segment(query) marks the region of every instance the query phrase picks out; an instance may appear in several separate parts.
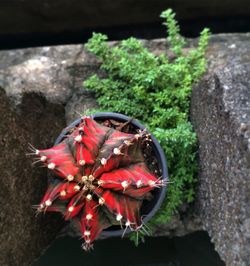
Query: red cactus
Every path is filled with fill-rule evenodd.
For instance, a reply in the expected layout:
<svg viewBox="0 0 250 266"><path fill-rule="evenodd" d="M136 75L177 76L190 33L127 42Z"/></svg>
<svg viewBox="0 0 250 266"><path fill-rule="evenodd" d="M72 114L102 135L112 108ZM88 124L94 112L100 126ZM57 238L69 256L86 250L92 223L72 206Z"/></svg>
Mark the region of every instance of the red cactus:
<svg viewBox="0 0 250 266"><path fill-rule="evenodd" d="M127 229L128 227L132 230L139 230L142 226L142 221L140 215L140 208L144 199L149 197L150 191L157 187L164 185L164 182L150 173L145 163L142 151L142 144L151 137L144 131L137 134L128 134L102 125L85 116L77 127L59 144L49 149L41 150L33 150L40 161L56 174L60 179L50 185L41 202L37 210L40 212L44 211L57 211L63 213L65 220L73 219L78 224L82 235L85 241L83 247L86 251L91 247L94 239L100 234L102 230L112 225L119 224Z"/></svg>

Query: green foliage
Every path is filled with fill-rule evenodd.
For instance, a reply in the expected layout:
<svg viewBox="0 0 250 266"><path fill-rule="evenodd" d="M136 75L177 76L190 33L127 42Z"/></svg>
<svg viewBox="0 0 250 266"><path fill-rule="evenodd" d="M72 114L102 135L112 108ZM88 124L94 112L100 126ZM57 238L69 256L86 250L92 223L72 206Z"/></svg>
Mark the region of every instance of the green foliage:
<svg viewBox="0 0 250 266"><path fill-rule="evenodd" d="M101 67L107 74L106 78L101 78L96 75L92 76L83 83L86 88L96 93L98 103L101 110L119 112L135 118L141 120L159 141L167 156L170 180L166 199L161 209L150 224L168 223L180 204L193 201L194 195L194 184L196 180L197 163L195 156L197 148L196 137L189 120L189 106L192 87L199 79L206 69L205 53L209 37L208 28L202 31L197 48L184 52L185 40L180 34L179 28L172 10L168 9L161 14L167 28L168 36L167 40L171 50L175 55L174 59L170 59L165 55L156 56L143 46L142 42L134 38L129 38L112 47L107 42L107 36L95 33L85 46L87 50L95 54L101 62Z"/></svg>

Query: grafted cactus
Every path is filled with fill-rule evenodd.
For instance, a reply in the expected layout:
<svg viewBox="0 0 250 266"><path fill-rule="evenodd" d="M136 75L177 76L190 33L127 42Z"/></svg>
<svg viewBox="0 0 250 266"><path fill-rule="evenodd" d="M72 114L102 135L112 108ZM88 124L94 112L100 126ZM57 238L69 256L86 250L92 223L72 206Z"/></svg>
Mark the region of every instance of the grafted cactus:
<svg viewBox="0 0 250 266"><path fill-rule="evenodd" d="M34 153L43 164L53 171L56 176L55 180L50 184L46 193L37 208L38 212L54 211L63 213L65 220L73 220L78 226L84 240L83 248L87 250L92 247L92 243L101 232L104 229L113 225L119 224L125 229L129 228L136 231L140 230L143 224L140 215L140 208L144 199L149 199L150 191L157 187L165 185L163 181L152 174L148 169L145 162L142 151L142 147L145 142L150 141L150 135L145 131L140 131L136 134L128 134L100 124L88 117L84 117L79 125L72 130L61 143L49 149L41 150L33 149Z"/></svg>

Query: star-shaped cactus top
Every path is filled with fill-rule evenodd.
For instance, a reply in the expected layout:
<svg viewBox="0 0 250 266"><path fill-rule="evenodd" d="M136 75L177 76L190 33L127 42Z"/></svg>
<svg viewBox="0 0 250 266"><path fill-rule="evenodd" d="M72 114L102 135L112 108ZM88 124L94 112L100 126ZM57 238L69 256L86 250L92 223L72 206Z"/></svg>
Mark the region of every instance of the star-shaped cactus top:
<svg viewBox="0 0 250 266"><path fill-rule="evenodd" d="M145 163L142 151L142 144L151 137L146 131L141 131L137 134L128 134L100 124L88 117L84 117L79 125L72 130L61 143L49 149L41 150L34 149L34 151L39 160L58 176L48 188L38 208L38 212L53 211L57 211L62 212L66 220L72 219L78 224L83 238L85 242L82 247L87 250L91 247L94 239L100 234L102 230L112 225L119 224L133 230L138 230L142 225L142 220L140 216L140 208L144 199L148 197L150 191L157 187L164 185L162 180L154 176L148 169Z"/></svg>

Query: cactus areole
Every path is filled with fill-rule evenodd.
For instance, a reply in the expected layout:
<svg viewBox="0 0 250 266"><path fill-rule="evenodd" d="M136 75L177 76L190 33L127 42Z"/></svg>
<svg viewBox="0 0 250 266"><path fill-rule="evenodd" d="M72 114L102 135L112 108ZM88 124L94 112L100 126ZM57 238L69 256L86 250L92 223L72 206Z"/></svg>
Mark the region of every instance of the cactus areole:
<svg viewBox="0 0 250 266"><path fill-rule="evenodd" d="M161 204L165 194L167 179L167 172L165 158L160 146L147 130L135 120L130 119L123 115L112 113L99 113L92 116L79 119L63 130L53 147L49 149L37 149L33 148L33 152L40 162L53 172L53 179L40 203L37 208L37 212L61 212L66 220L74 222L84 240L83 249L88 250L93 247L93 242L101 233L105 235L113 235L122 234L126 231L136 231L145 230L144 225L154 214ZM112 230L117 226L119 226L119 230ZM152 159L149 154L153 154Z"/></svg>

